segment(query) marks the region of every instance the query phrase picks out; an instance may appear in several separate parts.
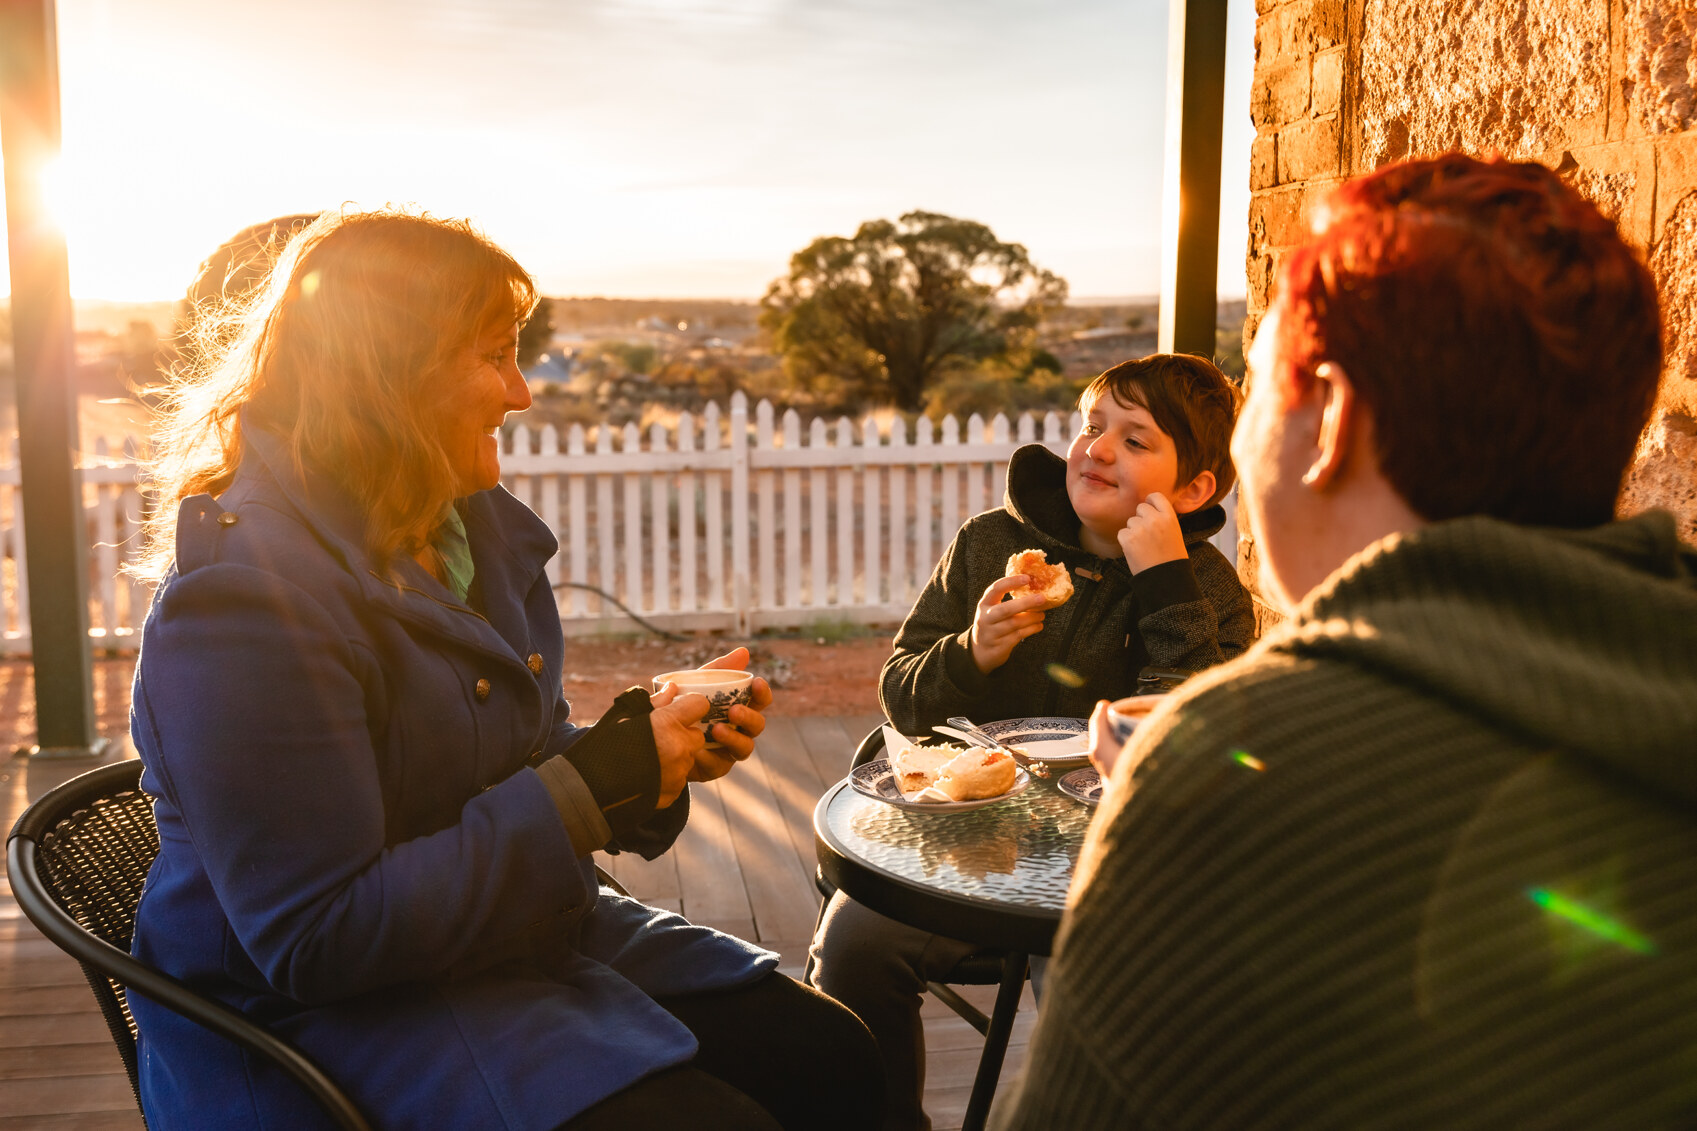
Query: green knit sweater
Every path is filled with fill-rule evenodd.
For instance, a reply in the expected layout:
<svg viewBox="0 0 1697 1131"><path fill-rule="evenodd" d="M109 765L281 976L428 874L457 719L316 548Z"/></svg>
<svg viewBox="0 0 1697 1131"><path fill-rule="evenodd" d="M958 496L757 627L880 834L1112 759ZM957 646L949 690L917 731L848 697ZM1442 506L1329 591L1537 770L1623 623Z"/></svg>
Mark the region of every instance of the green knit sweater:
<svg viewBox="0 0 1697 1131"><path fill-rule="evenodd" d="M1354 558L1244 657L1190 681L1136 736L1091 827L1022 1084L1000 1097L997 1128L1665 1128L1697 1126L1697 551L1679 544L1669 515L1653 513L1583 531L1532 529L1472 517L1385 540Z"/></svg>
<svg viewBox="0 0 1697 1131"><path fill-rule="evenodd" d="M1217 505L1180 518L1189 558L1152 567L1133 575L1123 558L1103 559L1079 547L1079 520L1065 493L1065 462L1041 445L1018 448L1010 461L1005 506L971 517L958 532L897 635L880 681L880 701L893 725L904 734L921 736L953 714L981 721L1034 716L1087 717L1097 701L1133 695L1140 670L1147 665L1199 670L1241 654L1254 638L1254 618L1250 599L1230 562L1206 540L1223 526L1225 512ZM1026 549L1043 549L1049 561L1070 567L1076 594L1064 605L1047 613L1043 630L1018 644L1005 664L987 675L979 672L970 655L970 630L984 589L1004 575L1009 557Z"/></svg>

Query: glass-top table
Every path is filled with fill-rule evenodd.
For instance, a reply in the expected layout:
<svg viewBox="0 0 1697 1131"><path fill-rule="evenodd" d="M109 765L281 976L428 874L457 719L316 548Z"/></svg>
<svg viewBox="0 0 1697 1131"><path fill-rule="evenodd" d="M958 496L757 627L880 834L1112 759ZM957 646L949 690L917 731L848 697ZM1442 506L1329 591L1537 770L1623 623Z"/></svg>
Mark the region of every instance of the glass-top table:
<svg viewBox="0 0 1697 1131"><path fill-rule="evenodd" d="M846 781L828 789L815 808L814 821L818 859L823 876L864 906L915 927L987 946L1048 955L1093 808L1058 791L1052 779L1037 779L1027 790L1009 799L971 811L933 814L902 810L856 792Z"/></svg>

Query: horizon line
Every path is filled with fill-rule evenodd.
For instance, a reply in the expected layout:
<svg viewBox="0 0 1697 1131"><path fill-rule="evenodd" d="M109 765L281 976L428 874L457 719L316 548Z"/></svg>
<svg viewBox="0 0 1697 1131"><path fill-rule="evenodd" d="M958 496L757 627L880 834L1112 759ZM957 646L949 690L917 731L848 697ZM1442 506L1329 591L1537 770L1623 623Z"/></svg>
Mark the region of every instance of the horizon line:
<svg viewBox="0 0 1697 1131"><path fill-rule="evenodd" d="M760 297L680 295L579 294L555 294L541 296L550 300L587 301L727 303L753 305L759 305ZM1088 295L1070 296L1065 303L1069 306L1159 305L1159 294L1133 294L1129 295ZM143 298L112 298L100 296L84 297L72 296L73 303L99 304L113 306L144 306L179 302L182 296ZM1217 294L1216 303L1245 301L1247 296L1243 294ZM0 309L10 309L11 295L0 297Z"/></svg>

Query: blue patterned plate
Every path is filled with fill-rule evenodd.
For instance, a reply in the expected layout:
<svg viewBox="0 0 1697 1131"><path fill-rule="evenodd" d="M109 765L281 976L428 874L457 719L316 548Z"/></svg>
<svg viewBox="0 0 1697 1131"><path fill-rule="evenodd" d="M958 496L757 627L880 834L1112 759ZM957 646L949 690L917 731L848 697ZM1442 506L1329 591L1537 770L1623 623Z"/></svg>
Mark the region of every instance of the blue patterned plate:
<svg viewBox="0 0 1697 1131"><path fill-rule="evenodd" d="M1054 768L1085 765L1088 761L1089 725L1086 719L1063 717L1040 717L1002 720L981 725L981 729L1002 745L1016 746L1031 759L1041 761Z"/></svg>
<svg viewBox="0 0 1697 1131"><path fill-rule="evenodd" d="M1098 771L1093 766L1082 769L1075 770L1059 778L1056 783L1060 791L1080 801L1093 806L1100 802L1103 790L1103 783Z"/></svg>
<svg viewBox="0 0 1697 1131"><path fill-rule="evenodd" d="M925 813L954 813L968 811L999 802L1020 793L1031 785L1031 775L1023 768L1017 768L1015 784L1006 792L995 797L957 802L917 802L906 799L899 790L887 759L876 759L855 768L849 776L851 786L859 793L904 810Z"/></svg>

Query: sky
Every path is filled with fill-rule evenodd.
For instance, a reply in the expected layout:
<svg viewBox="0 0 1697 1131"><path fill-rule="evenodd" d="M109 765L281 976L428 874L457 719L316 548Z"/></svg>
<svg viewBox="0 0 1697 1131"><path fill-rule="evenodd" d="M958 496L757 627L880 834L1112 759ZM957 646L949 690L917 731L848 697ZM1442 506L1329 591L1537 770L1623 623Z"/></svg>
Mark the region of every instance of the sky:
<svg viewBox="0 0 1697 1131"><path fill-rule="evenodd" d="M520 259L548 295L757 298L807 242L918 208L979 220L1068 280L1075 298L1145 295L1158 292L1167 0L358 0L58 0L64 153L56 178L76 298L142 301L178 296L207 252L241 227L275 215L347 205L413 204L441 216L466 216ZM1250 0L1232 0L1222 199L1221 297L1243 295L1254 14Z"/></svg>

